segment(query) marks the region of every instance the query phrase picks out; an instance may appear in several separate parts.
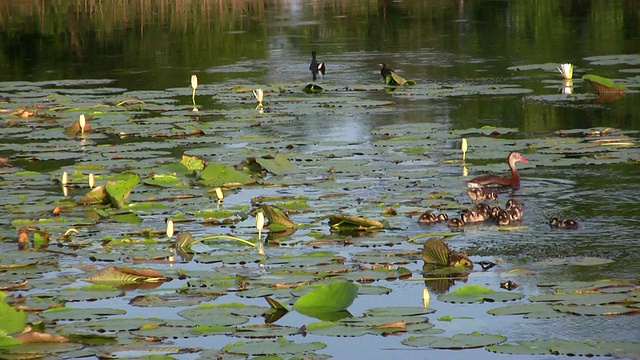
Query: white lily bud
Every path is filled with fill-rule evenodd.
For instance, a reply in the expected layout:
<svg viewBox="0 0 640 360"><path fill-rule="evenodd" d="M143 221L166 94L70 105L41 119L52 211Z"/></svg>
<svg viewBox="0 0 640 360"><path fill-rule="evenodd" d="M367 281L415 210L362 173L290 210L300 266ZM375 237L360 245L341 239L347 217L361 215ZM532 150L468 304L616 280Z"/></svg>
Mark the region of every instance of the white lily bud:
<svg viewBox="0 0 640 360"><path fill-rule="evenodd" d="M557 69L563 76L566 80L571 80L573 75L573 71L574 67L571 63L565 63L560 65Z"/></svg>
<svg viewBox="0 0 640 360"><path fill-rule="evenodd" d="M166 220L166 234L168 238L171 238L174 234L174 223L172 219L168 218Z"/></svg>
<svg viewBox="0 0 640 360"><path fill-rule="evenodd" d="M255 97L259 102L259 106L262 106L263 102L263 99L264 93L262 89L257 89L252 91Z"/></svg>
<svg viewBox="0 0 640 360"><path fill-rule="evenodd" d="M265 221L264 215L265 214L261 211L257 213L256 218L256 226L259 232L260 232L263 230Z"/></svg>
<svg viewBox="0 0 640 360"><path fill-rule="evenodd" d="M224 194L221 188L219 187L215 189L215 192L219 202L222 202L224 199Z"/></svg>
<svg viewBox="0 0 640 360"><path fill-rule="evenodd" d="M198 85L198 79L196 75L192 75L191 78L191 86L194 90L197 89Z"/></svg>
<svg viewBox="0 0 640 360"><path fill-rule="evenodd" d="M430 303L431 297L428 288L425 287L423 291L423 302L424 308L428 308Z"/></svg>
<svg viewBox="0 0 640 360"><path fill-rule="evenodd" d="M84 134L84 130L86 125L86 119L84 114L81 114L79 117L79 118L78 122L81 128L81 133Z"/></svg>
<svg viewBox="0 0 640 360"><path fill-rule="evenodd" d="M69 182L69 179L68 174L65 170L65 173L64 171L61 178L61 182L63 186L67 186Z"/></svg>
<svg viewBox="0 0 640 360"><path fill-rule="evenodd" d="M466 159L466 153L468 149L468 142L466 138L462 138L461 151L462 149L463 157L463 163Z"/></svg>
<svg viewBox="0 0 640 360"><path fill-rule="evenodd" d="M94 189L93 188L95 185L95 175L92 173L90 173L88 179L88 181L90 189Z"/></svg>

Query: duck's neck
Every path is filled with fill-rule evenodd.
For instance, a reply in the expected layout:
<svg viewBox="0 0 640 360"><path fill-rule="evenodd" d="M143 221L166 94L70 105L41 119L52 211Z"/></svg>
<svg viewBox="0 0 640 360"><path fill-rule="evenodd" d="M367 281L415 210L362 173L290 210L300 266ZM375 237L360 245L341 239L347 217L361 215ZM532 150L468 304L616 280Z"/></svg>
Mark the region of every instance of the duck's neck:
<svg viewBox="0 0 640 360"><path fill-rule="evenodd" d="M518 172L516 168L516 162L514 161L509 161L509 165L511 172L511 182L513 186L519 186L520 182L520 177Z"/></svg>

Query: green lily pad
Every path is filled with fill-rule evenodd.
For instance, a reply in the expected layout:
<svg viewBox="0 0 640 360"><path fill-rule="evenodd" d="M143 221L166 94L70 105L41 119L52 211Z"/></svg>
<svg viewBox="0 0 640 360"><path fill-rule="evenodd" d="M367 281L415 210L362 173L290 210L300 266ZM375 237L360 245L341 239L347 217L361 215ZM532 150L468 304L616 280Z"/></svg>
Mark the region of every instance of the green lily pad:
<svg viewBox="0 0 640 360"><path fill-rule="evenodd" d="M488 311L489 314L498 316L507 315L524 315L524 318L534 318L541 319L563 317L568 315L560 311L556 311L553 306L545 304L523 304L521 305L516 305L503 307L492 309Z"/></svg>
<svg viewBox="0 0 640 360"><path fill-rule="evenodd" d="M459 334L449 338L433 336L419 336L417 337L411 336L401 342L405 345L415 347L423 347L427 346L432 348L441 349L461 349L478 348L498 344L506 341L506 337L501 335L485 334L475 332L470 334Z"/></svg>
<svg viewBox="0 0 640 360"><path fill-rule="evenodd" d="M243 354L252 356L269 355L291 355L324 349L326 344L319 342L296 343L285 338L281 338L275 341L264 340L258 341L251 341L247 342L241 341L231 344L226 345L223 350L229 353L238 354Z"/></svg>
<svg viewBox="0 0 640 360"><path fill-rule="evenodd" d="M358 294L358 285L350 282L337 282L329 285L320 286L319 288L304 295L295 302L294 309L300 312L335 312L345 310L353 303Z"/></svg>
<svg viewBox="0 0 640 360"><path fill-rule="evenodd" d="M486 301L491 302L501 301L501 302L518 300L524 297L524 295L519 293L495 291L480 285L467 285L469 286L464 286L448 294L441 295L437 298L442 301L456 303L472 303L477 302L482 303Z"/></svg>
<svg viewBox="0 0 640 360"><path fill-rule="evenodd" d="M255 161L268 171L276 175L283 175L291 173L296 171L297 167L292 163L283 155L281 153L277 153L275 156L269 157L265 157L255 158Z"/></svg>
<svg viewBox="0 0 640 360"><path fill-rule="evenodd" d="M122 315L126 314L126 311L120 309L100 308L79 308L62 307L58 308L53 308L40 313L40 316L48 320L72 320L95 319L115 315Z"/></svg>
<svg viewBox="0 0 640 360"><path fill-rule="evenodd" d="M254 180L247 174L240 172L229 166L220 164L210 163L205 168L200 175L202 183L207 186L219 187L227 185L242 185L254 182Z"/></svg>

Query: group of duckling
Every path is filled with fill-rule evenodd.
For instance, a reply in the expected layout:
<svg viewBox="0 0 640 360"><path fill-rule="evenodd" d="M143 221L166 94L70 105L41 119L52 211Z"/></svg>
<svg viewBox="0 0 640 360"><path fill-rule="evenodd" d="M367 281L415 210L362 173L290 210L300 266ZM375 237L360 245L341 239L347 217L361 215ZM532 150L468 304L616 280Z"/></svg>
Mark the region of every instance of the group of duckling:
<svg viewBox="0 0 640 360"><path fill-rule="evenodd" d="M498 206L493 207L482 201L486 200L491 201L497 201L498 197L496 191L488 189L478 188L474 188L469 190L467 194L472 202L478 202L472 208L464 211L459 218L455 218L449 219L449 216L445 213L436 214L431 211L424 212L418 219L418 223L423 224L433 224L441 222L446 222L450 228L460 228L469 224L489 221L493 221L499 226L508 226L518 222L522 219L524 213L522 205L516 199L510 199L506 202L505 209ZM553 216L550 220L549 225L554 228L577 229L579 226L577 221L570 219L560 219Z"/></svg>
<svg viewBox="0 0 640 360"><path fill-rule="evenodd" d="M483 202L478 203L471 209L464 211L460 216L460 218L454 218L448 221L448 226L454 228L464 227L468 224L482 222L490 220L494 221L498 226L507 226L522 219L523 213L523 207L516 199L509 199L504 209L497 206L493 207Z"/></svg>

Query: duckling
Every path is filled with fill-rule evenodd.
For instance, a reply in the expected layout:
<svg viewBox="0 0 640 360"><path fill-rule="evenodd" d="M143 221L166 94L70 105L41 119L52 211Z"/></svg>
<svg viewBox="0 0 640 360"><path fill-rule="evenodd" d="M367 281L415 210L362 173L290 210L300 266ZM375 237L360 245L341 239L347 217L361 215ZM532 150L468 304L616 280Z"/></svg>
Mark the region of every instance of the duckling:
<svg viewBox="0 0 640 360"><path fill-rule="evenodd" d="M437 222L438 220L437 216L430 211L426 211L419 217L418 222L420 224L432 224Z"/></svg>
<svg viewBox="0 0 640 360"><path fill-rule="evenodd" d="M511 221L518 221L522 219L523 213L521 210L516 209L512 209L510 210L506 210L506 211L508 214Z"/></svg>
<svg viewBox="0 0 640 360"><path fill-rule="evenodd" d="M484 203L478 203L473 207L473 211L475 211L479 213L484 214L490 215L491 213L491 208L488 204Z"/></svg>
<svg viewBox="0 0 640 360"><path fill-rule="evenodd" d="M490 218L496 220L497 220L499 214L502 209L498 207L492 207L490 213Z"/></svg>
<svg viewBox="0 0 640 360"><path fill-rule="evenodd" d="M452 218L454 219L449 220L448 225L450 227L456 228L459 227L463 227L467 224L466 223L463 219L456 218Z"/></svg>
<svg viewBox="0 0 640 360"><path fill-rule="evenodd" d="M523 208L521 204L517 201L513 199L509 199L507 202L506 206L506 210L510 217L512 221L514 221L521 220L523 215Z"/></svg>
<svg viewBox="0 0 640 360"><path fill-rule="evenodd" d="M439 222L443 222L448 220L449 219L447 214L445 213L441 213L437 215L437 221Z"/></svg>
<svg viewBox="0 0 640 360"><path fill-rule="evenodd" d="M496 220L497 225L502 226L506 226L510 224L511 223L511 219L508 212L504 210L500 209L498 214Z"/></svg>
<svg viewBox="0 0 640 360"><path fill-rule="evenodd" d="M551 227L563 228L568 229L577 229L579 226L578 222L572 219L559 219L555 217L552 217L549 223Z"/></svg>
<svg viewBox="0 0 640 360"><path fill-rule="evenodd" d="M523 209L522 205L516 200L514 199L509 199L506 204L506 207L505 207L507 211L515 209L516 210L522 211Z"/></svg>
<svg viewBox="0 0 640 360"><path fill-rule="evenodd" d="M461 219L465 221L465 223L478 222L486 221L490 214L486 213L482 213L472 210L461 214Z"/></svg>
<svg viewBox="0 0 640 360"><path fill-rule="evenodd" d="M497 200L497 193L493 191L489 190L486 190L482 188L471 188L467 193L467 194L472 202L486 200Z"/></svg>

